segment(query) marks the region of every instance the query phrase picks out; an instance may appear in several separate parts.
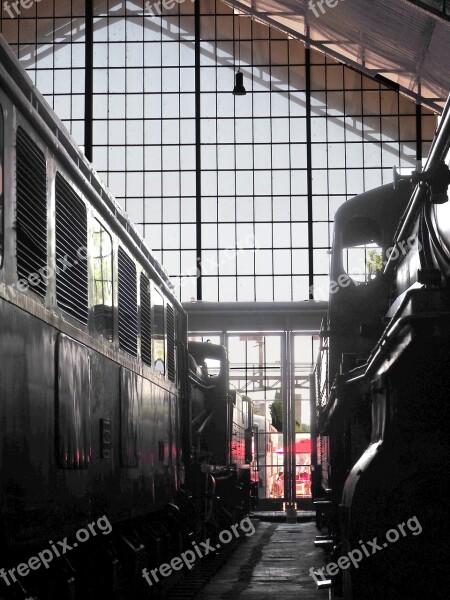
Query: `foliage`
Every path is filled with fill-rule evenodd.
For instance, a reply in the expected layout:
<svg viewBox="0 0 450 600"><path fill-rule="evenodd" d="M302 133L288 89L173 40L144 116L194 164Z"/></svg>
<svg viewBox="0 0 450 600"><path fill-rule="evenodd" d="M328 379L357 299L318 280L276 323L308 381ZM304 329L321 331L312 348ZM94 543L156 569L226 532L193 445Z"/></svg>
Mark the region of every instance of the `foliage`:
<svg viewBox="0 0 450 600"><path fill-rule="evenodd" d="M273 403L269 407L270 412L271 414L272 424L278 432L282 432L283 428L283 404L281 399L275 399Z"/></svg>
<svg viewBox="0 0 450 600"><path fill-rule="evenodd" d="M311 426L308 424L302 423L301 425L297 420L296 423L296 427L295 432L298 433L310 433L311 431Z"/></svg>
<svg viewBox="0 0 450 600"><path fill-rule="evenodd" d="M367 250L368 257L366 263L367 270L370 276L376 276L377 271L381 271L383 266L382 261L382 254L376 248L372 248Z"/></svg>
<svg viewBox="0 0 450 600"><path fill-rule="evenodd" d="M281 394L278 390L276 393L274 402L269 406L270 411L272 420L272 425L276 428L278 432L283 432L283 403L281 398ZM295 423L295 433L310 433L311 429L309 424L303 423L299 423L297 420Z"/></svg>

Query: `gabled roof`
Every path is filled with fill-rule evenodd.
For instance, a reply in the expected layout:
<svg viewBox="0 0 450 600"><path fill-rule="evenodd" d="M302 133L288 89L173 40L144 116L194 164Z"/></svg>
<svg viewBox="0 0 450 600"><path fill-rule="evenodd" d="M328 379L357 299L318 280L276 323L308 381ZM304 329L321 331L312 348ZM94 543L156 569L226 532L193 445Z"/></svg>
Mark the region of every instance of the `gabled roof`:
<svg viewBox="0 0 450 600"><path fill-rule="evenodd" d="M450 90L450 0L223 0L240 12L246 13L269 25L273 26L338 60L370 76L382 78L382 82L403 92L418 102L437 112L441 112ZM40 19L37 23L31 19L21 19L21 41L20 54L23 65L32 64L36 59L33 41L38 33L41 43L49 39L50 44L39 48L38 53L41 57L53 51L51 44L52 39L73 41L84 35L84 18L80 17L57 18L57 31L53 32L54 23L52 19ZM142 0L128 0L127 14L145 14ZM15 35L16 20L4 19L2 26L7 39L11 41ZM107 0L98 0L95 5L96 15L104 14L108 9ZM95 25L96 29L105 27L108 21L98 18ZM149 18L145 23L145 27L157 27ZM123 7L123 1L117 0L115 8ZM22 41L28 37L31 42L29 46Z"/></svg>
<svg viewBox="0 0 450 600"><path fill-rule="evenodd" d="M373 77L378 76L388 79L394 87L437 112L441 112L450 90L450 2L443 0L225 0L228 4L243 12L253 15L265 23L272 25L322 51L336 59Z"/></svg>

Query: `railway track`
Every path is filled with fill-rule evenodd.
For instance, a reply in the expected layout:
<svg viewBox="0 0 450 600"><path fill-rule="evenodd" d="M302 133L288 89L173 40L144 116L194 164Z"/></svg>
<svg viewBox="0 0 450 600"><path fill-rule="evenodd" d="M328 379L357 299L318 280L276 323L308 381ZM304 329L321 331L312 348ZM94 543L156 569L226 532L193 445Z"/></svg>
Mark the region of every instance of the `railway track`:
<svg viewBox="0 0 450 600"><path fill-rule="evenodd" d="M245 537L241 536L232 540L229 544L221 546L214 554L210 554L201 559L196 562L194 568L190 571L184 569L175 581L172 577L161 590L159 595L151 596L153 598L161 598L173 600L193 600L202 589L212 578L227 562Z"/></svg>

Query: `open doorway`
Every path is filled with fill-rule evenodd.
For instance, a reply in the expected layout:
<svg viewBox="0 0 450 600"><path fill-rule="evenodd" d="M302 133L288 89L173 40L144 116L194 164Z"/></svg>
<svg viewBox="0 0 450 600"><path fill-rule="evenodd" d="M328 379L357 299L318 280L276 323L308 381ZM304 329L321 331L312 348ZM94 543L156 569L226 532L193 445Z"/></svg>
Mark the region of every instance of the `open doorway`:
<svg viewBox="0 0 450 600"><path fill-rule="evenodd" d="M310 398L310 378L318 349L318 336L308 332L238 332L191 334L193 339L225 344L228 350L230 388L252 403L255 453L260 510L281 510L288 499L294 495L297 508L306 510L312 507L311 494ZM291 341L288 352L286 342L289 336ZM285 419L289 419L289 437ZM286 373L290 373L290 382L286 381Z"/></svg>

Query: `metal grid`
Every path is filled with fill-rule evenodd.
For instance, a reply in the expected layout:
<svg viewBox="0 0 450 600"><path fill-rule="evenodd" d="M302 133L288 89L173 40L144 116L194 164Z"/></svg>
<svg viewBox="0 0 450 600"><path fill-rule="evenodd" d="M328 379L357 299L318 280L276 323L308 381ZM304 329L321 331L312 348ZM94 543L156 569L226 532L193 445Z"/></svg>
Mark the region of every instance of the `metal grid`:
<svg viewBox="0 0 450 600"><path fill-rule="evenodd" d="M334 212L350 197L391 180L392 164L413 169L418 158L427 154L436 119L427 109L417 110L414 103L382 84L313 50L305 50L302 43L245 15L239 15L219 0L184 1L169 11L153 3L94 0L91 19L84 19L85 3L78 0L45 0L22 12L19 18L11 19L2 7L2 30L35 82L78 141L91 154L95 166L176 282L181 300L240 301L301 300L326 297ZM238 54L248 95L240 97L231 96ZM84 67L92 63L92 74ZM417 148L418 135L424 142Z"/></svg>

